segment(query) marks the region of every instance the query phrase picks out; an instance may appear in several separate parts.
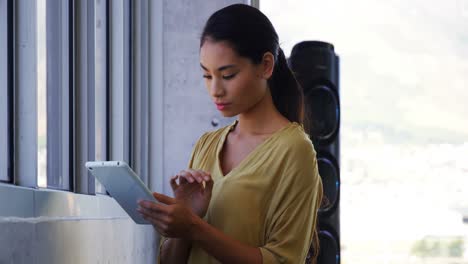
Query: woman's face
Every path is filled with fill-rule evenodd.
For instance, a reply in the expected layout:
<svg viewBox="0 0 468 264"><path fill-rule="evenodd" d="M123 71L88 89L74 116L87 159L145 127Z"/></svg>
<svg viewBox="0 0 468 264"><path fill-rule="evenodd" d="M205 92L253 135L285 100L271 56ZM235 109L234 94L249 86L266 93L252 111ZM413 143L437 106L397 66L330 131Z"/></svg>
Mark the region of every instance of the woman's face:
<svg viewBox="0 0 468 264"><path fill-rule="evenodd" d="M255 65L248 59L240 56L225 42L215 42L210 40L206 40L200 50L200 61L207 90L212 100L215 107L226 117L231 117L247 111L253 107L262 100L267 91L267 81L263 64ZM224 108L215 104L227 104Z"/></svg>

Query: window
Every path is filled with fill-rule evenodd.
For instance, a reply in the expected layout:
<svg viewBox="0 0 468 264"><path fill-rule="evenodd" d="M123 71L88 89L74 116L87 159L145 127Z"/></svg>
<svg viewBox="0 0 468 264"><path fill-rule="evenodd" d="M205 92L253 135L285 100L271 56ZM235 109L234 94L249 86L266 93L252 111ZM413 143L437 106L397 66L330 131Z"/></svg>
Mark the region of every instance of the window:
<svg viewBox="0 0 468 264"><path fill-rule="evenodd" d="M72 22L69 1L51 1L39 0L37 4L37 65L38 69L37 84L37 146L38 150L37 159L38 166L37 175L37 183L39 187L70 190L72 181L70 177L72 140L70 136L71 126L70 116L72 104L72 87L71 83L72 77L70 41L71 37L70 26Z"/></svg>
<svg viewBox="0 0 468 264"><path fill-rule="evenodd" d="M75 130L75 159L74 170L77 184L76 188L77 192L90 194L105 193L104 189L88 172L84 167L85 161L96 160L105 160L109 158L108 152L109 142L109 120L108 102L109 98L108 67L108 22L108 1L81 1L76 3L75 37L76 51L74 64L76 69L75 84Z"/></svg>
<svg viewBox="0 0 468 264"><path fill-rule="evenodd" d="M39 170L42 175L45 173L44 167L38 169L38 166L43 166L45 155L39 158L39 154L45 154L43 150L45 138L43 135L39 136L37 132L46 130L40 126L38 119L44 115L38 114L39 110L44 111L45 107L44 100L38 100L39 96L45 97L45 69L46 65L39 63L39 60L45 61L44 53L45 43L45 38L38 36L40 29L44 34L45 26L45 1L42 0L37 2L33 5L25 1L15 1L14 50L14 113L12 113L14 117L14 148L14 183L23 186L36 188L40 186L39 181ZM41 153L38 147L42 147ZM39 101L43 105L38 105Z"/></svg>
<svg viewBox="0 0 468 264"><path fill-rule="evenodd" d="M12 26L11 21L11 7L12 1L0 0L0 146L2 146L0 149L0 182L10 182L11 180L9 165L11 145L11 128L9 123L11 112L11 91L12 80L10 77L12 72L11 65L12 48L11 29Z"/></svg>
<svg viewBox="0 0 468 264"><path fill-rule="evenodd" d="M47 97L47 34L47 23L46 25L47 11L46 0L37 0L36 27L37 32L36 36L37 46L36 52L37 66L37 92L36 104L37 118L37 185L40 187L47 187L47 128L47 102L49 101Z"/></svg>
<svg viewBox="0 0 468 264"><path fill-rule="evenodd" d="M95 144L95 160L108 160L108 143L109 135L108 130L109 122L108 101L109 97L108 80L108 47L107 43L108 37L107 16L107 2L103 0L95 2L95 49L94 53L95 57L94 61L95 73L94 98L94 118L95 122L94 126ZM104 187L98 182L96 182L96 193L105 193Z"/></svg>
<svg viewBox="0 0 468 264"><path fill-rule="evenodd" d="M468 258L468 203L467 196L468 176L468 107L467 71L468 49L468 19L466 1L458 0L422 2L412 1L292 1L285 5L276 1L261 0L260 6L276 28L286 55L296 43L305 40L320 40L333 43L340 58L342 115L341 136L341 207L340 211L342 263L465 263Z"/></svg>
<svg viewBox="0 0 468 264"><path fill-rule="evenodd" d="M122 160L126 162L130 165L130 118L131 114L130 110L131 92L131 59L130 55L131 41L131 25L130 21L131 15L131 4L130 0L127 0L119 2L115 1L110 2L109 10L110 10L108 27L110 36L108 46L109 58L109 106L109 138L109 160Z"/></svg>
<svg viewBox="0 0 468 264"><path fill-rule="evenodd" d="M0 149L0 182L13 181L8 175L9 164L14 164L15 183L22 186L48 188L71 191L86 194L106 193L105 189L89 174L84 166L87 160L124 160L142 174L147 183L149 84L148 70L149 64L148 3L140 4L129 0L112 2L104 0L92 1L37 0L32 7L28 2L20 1L15 3L15 40L19 49L13 52L13 24L5 23L13 19L13 1L0 0L0 56L6 60L0 60L0 127L0 144L15 147L14 163L11 149ZM135 5L142 16L133 11ZM15 123L15 134L11 128ZM14 90L12 80L16 81Z"/></svg>
<svg viewBox="0 0 468 264"><path fill-rule="evenodd" d="M46 128L47 140L47 169L46 176L39 174L43 179L39 182L46 181L45 187L67 190L71 190L71 159L72 143L70 135L71 127L72 94L73 88L71 81L73 80L72 72L72 31L69 30L73 20L72 19L70 1L54 1L48 0L46 4L46 43L47 95L47 99L45 105L47 105L47 123Z"/></svg>
<svg viewBox="0 0 468 264"><path fill-rule="evenodd" d="M149 58L149 29L148 24L149 18L148 14L149 6L147 1L134 1L132 4L133 18L132 37L134 46L132 49L132 60L133 64L132 75L132 99L131 103L132 113L132 133L132 148L131 165L135 172L139 175L143 182L148 183L148 142L148 124L149 94L148 90L149 78Z"/></svg>
<svg viewBox="0 0 468 264"><path fill-rule="evenodd" d="M108 75L108 58L107 1L83 1L75 3L68 1L38 0L36 8L36 34L37 84L36 108L37 118L37 187L71 190L89 194L105 193L104 188L89 175L84 167L84 163L89 160L108 160L109 120L108 102L109 98ZM30 100L31 94L22 95Z"/></svg>

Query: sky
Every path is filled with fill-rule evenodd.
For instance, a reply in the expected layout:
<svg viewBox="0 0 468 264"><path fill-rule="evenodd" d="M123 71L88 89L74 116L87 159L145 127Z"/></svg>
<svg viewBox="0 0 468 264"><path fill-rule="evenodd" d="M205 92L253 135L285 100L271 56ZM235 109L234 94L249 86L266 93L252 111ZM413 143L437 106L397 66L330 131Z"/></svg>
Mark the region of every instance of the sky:
<svg viewBox="0 0 468 264"><path fill-rule="evenodd" d="M411 1L390 0L382 1L369 0L347 1L341 0L319 1L284 1L262 0L259 8L270 18L280 37L280 43L288 56L294 44L304 40L320 40L334 44L336 52L340 58L341 86L342 126L358 127L362 126L378 128L391 140L418 142L425 144L430 142L462 144L468 140L468 107L464 107L468 99L468 0L432 1L415 0Z"/></svg>

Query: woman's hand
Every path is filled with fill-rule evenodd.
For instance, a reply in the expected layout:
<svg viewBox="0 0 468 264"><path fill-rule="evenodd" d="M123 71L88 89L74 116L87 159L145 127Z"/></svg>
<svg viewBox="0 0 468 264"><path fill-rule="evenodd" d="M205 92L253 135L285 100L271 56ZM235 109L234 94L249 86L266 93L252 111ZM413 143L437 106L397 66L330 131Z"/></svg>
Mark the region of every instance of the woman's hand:
<svg viewBox="0 0 468 264"><path fill-rule="evenodd" d="M193 232L194 223L200 218L184 203L180 202L173 198L154 192L153 195L160 203L156 203L151 201L146 200L138 201L139 206L137 209L142 215L145 220L149 221L158 232L164 236L170 238L179 238L190 239Z"/></svg>
<svg viewBox="0 0 468 264"><path fill-rule="evenodd" d="M174 193L175 199L185 204L192 209L195 214L202 218L204 217L207 211L211 198L213 185L213 181L209 172L205 172L200 170L187 169L182 171L177 175L176 175L171 178L170 183ZM180 181L177 184L177 178Z"/></svg>

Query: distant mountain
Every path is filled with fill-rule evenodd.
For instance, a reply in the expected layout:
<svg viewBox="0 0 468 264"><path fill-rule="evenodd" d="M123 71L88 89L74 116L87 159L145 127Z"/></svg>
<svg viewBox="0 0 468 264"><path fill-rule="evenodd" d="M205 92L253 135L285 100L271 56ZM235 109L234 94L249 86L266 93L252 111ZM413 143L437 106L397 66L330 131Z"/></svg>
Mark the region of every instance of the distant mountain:
<svg viewBox="0 0 468 264"><path fill-rule="evenodd" d="M468 137L463 133L458 133L449 129L439 128L416 127L398 128L394 126L377 122L373 123L368 121L366 122L353 122L342 124L341 131L341 135L346 135L347 130L352 130L352 133L376 133L381 135L382 139L385 143L396 144L414 144L418 145L435 144L462 144L468 141Z"/></svg>

